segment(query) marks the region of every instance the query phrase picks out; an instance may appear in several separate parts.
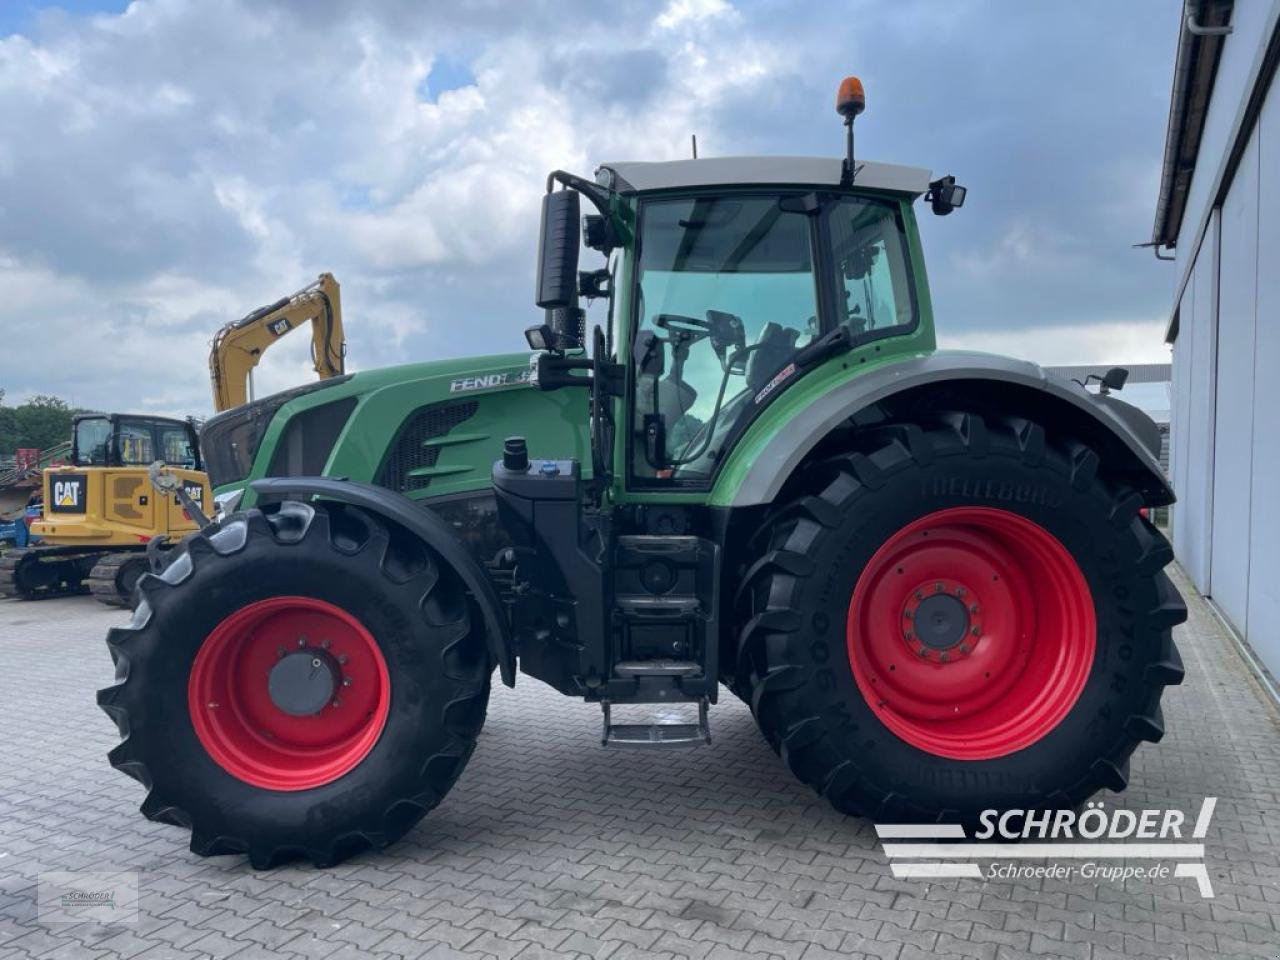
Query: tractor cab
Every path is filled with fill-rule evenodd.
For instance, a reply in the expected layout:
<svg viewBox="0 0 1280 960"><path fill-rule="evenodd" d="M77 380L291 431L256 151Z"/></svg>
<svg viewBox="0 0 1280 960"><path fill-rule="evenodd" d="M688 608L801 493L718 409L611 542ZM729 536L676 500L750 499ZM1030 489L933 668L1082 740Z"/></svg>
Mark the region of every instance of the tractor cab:
<svg viewBox="0 0 1280 960"><path fill-rule="evenodd" d="M853 351L863 364L928 351L935 347L928 289L912 203L923 194L941 215L964 203L964 190L949 177L931 181L928 170L847 158L743 157L602 164L592 182L562 171L551 173L544 202L537 300L547 319L525 333L534 350L534 381L545 389L595 384L602 401L593 405L594 416L608 421L592 434L611 448L597 451L595 467L622 501L649 491L704 491L712 487L744 434L776 401L810 373ZM587 344L580 296L608 298L608 330L597 330L590 361L580 354ZM580 195L599 210L582 221L583 245L605 255L607 267L578 272Z"/></svg>

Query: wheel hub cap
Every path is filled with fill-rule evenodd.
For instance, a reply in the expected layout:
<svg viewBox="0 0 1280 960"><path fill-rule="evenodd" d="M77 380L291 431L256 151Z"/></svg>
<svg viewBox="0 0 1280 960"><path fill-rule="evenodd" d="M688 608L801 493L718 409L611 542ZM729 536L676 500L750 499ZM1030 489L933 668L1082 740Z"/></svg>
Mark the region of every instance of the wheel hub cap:
<svg viewBox="0 0 1280 960"><path fill-rule="evenodd" d="M936 593L921 600L911 616L915 634L924 645L933 650L946 651L959 646L969 633L969 613L964 603L955 596L945 593Z"/></svg>
<svg viewBox="0 0 1280 960"><path fill-rule="evenodd" d="M271 701L279 709L293 716L306 716L318 713L331 702L340 682L340 669L336 661L326 651L315 649L301 649L285 655L271 670L268 680L268 691Z"/></svg>

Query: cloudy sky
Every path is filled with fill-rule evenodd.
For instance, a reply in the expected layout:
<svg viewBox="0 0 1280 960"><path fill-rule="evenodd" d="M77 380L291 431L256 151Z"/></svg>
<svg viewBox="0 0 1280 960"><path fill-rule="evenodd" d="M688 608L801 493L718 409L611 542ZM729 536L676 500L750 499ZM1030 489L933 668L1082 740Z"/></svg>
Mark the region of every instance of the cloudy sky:
<svg viewBox="0 0 1280 960"><path fill-rule="evenodd" d="M682 158L696 132L702 154L840 154L843 134L831 103L840 77L856 71L867 85L868 109L859 122L859 154L954 173L971 188L966 209L946 219L920 214L943 345L989 349L1047 362L1164 360L1161 334L1173 279L1168 266L1129 246L1149 237L1158 182L1180 0L1080 3L725 0L503 2L499 0L0 0L0 382L10 404L34 393L55 393L88 407L204 415L211 410L206 368L208 341L218 326L331 270L342 283L351 368L522 349L521 330L533 320L532 281L538 200L547 170L560 167L589 174L600 160ZM260 393L310 379L305 333L276 346L258 371Z"/></svg>

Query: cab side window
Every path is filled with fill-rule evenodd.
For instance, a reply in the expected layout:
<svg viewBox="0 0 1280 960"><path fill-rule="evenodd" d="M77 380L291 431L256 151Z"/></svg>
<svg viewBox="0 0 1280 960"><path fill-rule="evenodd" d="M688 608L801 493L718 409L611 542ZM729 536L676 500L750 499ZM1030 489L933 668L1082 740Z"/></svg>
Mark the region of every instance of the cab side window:
<svg viewBox="0 0 1280 960"><path fill-rule="evenodd" d="M833 204L826 215L827 230L832 252L837 298L837 322L846 326L854 337L891 328L914 326L917 313L903 222L897 206L892 203L859 198L844 198Z"/></svg>

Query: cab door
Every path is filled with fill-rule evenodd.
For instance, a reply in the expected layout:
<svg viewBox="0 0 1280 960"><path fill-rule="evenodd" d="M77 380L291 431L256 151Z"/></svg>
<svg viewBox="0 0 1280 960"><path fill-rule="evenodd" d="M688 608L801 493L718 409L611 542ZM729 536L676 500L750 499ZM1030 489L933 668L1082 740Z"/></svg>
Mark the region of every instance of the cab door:
<svg viewBox="0 0 1280 960"><path fill-rule="evenodd" d="M158 458L170 466L181 480L186 492L203 512L209 513L212 497L207 476L197 469L199 462L189 431L184 425L173 425L161 424L156 427L156 450ZM177 536L185 535L197 529L198 525L185 509L176 495L164 496L165 506L162 516L167 528L162 532Z"/></svg>
<svg viewBox="0 0 1280 960"><path fill-rule="evenodd" d="M817 278L817 219L797 195L738 193L646 200L641 209L634 301L631 439L629 481L632 490L705 488L739 431L756 409L796 373L795 357L823 333Z"/></svg>

